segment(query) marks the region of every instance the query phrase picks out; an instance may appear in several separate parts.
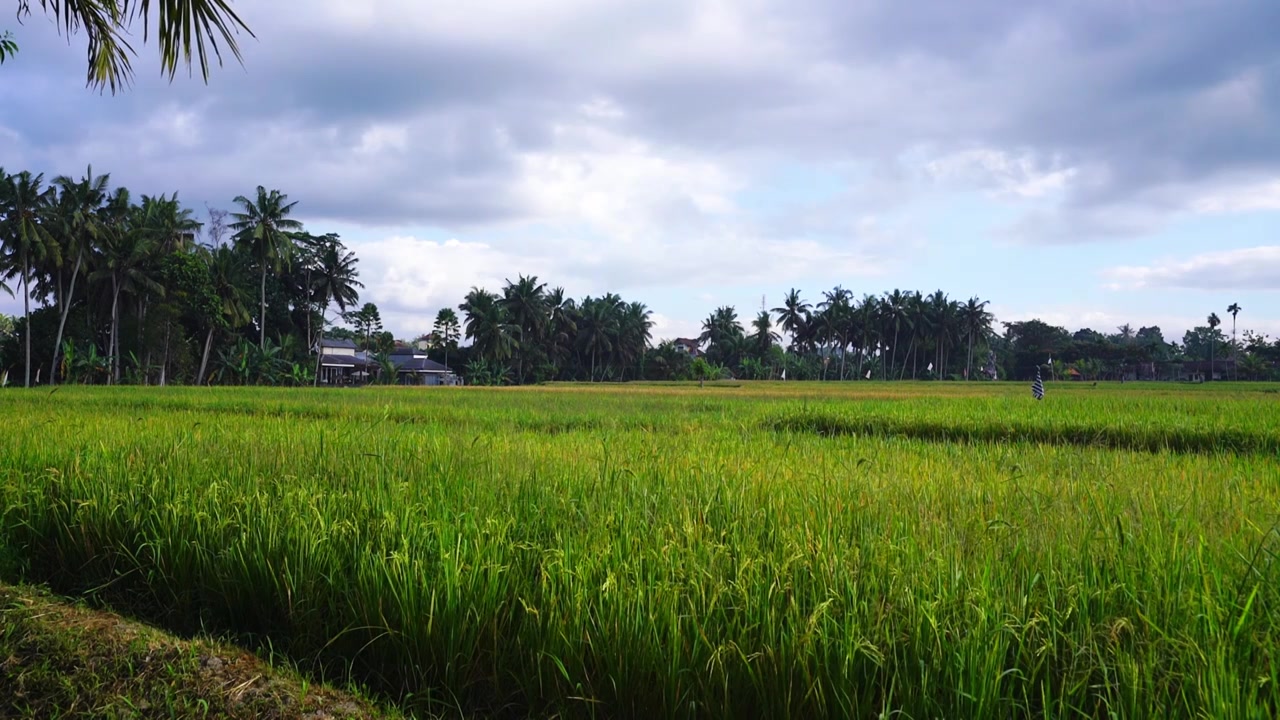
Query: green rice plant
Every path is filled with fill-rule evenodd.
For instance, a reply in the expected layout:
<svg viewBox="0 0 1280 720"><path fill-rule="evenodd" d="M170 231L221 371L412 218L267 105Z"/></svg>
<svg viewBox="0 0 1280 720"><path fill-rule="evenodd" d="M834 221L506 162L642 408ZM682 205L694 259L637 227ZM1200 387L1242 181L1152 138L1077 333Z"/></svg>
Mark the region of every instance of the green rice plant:
<svg viewBox="0 0 1280 720"><path fill-rule="evenodd" d="M1050 383L1048 401L1035 403L1021 384L750 383L713 390L692 385L634 387L277 389L67 387L56 395L11 390L0 397L8 428L0 452L0 541L14 573L120 603L178 630L217 630L282 653L320 676L357 680L413 710L579 717L1274 717L1280 709L1280 476L1275 457L1276 414L1266 394L1226 385L1210 390L1138 384L1096 391Z"/></svg>

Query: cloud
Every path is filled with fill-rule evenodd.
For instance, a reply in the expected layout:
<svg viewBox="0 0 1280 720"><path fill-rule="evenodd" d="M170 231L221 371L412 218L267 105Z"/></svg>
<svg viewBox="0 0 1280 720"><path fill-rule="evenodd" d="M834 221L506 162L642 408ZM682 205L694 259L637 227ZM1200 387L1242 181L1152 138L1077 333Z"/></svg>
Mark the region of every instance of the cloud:
<svg viewBox="0 0 1280 720"><path fill-rule="evenodd" d="M1167 288L1209 290L1280 290L1280 246L1260 246L1249 248L1200 254L1184 260L1167 260L1148 266L1124 266L1107 269L1103 272L1112 289Z"/></svg>
<svg viewBox="0 0 1280 720"><path fill-rule="evenodd" d="M1280 49L1273 40L1280 4L1247 0L1027 0L977 0L948 4L886 0L551 0L540 2L411 0L283 0L238 8L259 39L243 39L245 66L218 69L207 86L183 77L171 85L156 74L154 42L140 47L136 88L113 98L83 90L83 37L68 44L40 17L15 29L23 52L5 65L0 91L0 166L76 174L89 164L139 193L179 192L185 203L224 207L259 184L284 190L318 232L329 223L360 228L368 293L396 304L406 326L420 324L446 286L534 270L577 290L711 287L823 277L891 275L934 241L909 209L915 199L975 191L1012 213L1003 235L1020 243L1117 243L1150 236L1189 216L1280 211ZM778 200L779 175L788 172L827 176L837 188ZM438 288L420 294L395 252ZM447 258L460 280L434 275L438 259Z"/></svg>

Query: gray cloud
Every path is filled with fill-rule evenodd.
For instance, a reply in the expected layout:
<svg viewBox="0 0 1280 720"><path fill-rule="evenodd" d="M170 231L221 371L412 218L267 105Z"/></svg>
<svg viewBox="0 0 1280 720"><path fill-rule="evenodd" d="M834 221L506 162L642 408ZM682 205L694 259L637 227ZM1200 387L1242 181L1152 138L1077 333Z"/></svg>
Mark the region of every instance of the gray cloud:
<svg viewBox="0 0 1280 720"><path fill-rule="evenodd" d="M502 2L442 3L315 1L241 4L259 40L244 40L245 64L216 71L209 86L183 78L171 84L157 77L153 46L140 47L137 87L113 98L82 89L82 38L68 44L38 17L17 29L23 52L0 70L0 166L79 174L88 163L141 193L178 190L188 203L223 205L260 183L288 191L305 219L377 227L439 226L501 248L493 257L542 262L567 275L640 283L712 281L746 271L738 255L772 251L792 276L824 265L880 270L913 229L877 224L874 218L936 182L1039 201L1006 231L1022 242L1118 241L1149 233L1206 201L1280 177L1280 51L1271 36L1280 23L1280 4L1258 0L1110 0L936 3L883 0L701 1L549 0L533 8ZM764 182L779 164L830 170L850 183L835 199L795 202L772 212L714 206ZM944 179L925 167L950 167Z"/></svg>

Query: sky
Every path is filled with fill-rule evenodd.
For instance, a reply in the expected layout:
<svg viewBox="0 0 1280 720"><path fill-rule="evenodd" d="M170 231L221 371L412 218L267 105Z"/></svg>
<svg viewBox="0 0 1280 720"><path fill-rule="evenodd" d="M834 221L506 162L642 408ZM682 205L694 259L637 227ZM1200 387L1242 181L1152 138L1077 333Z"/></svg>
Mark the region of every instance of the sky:
<svg viewBox="0 0 1280 720"><path fill-rule="evenodd" d="M717 305L733 304L745 321L795 286L811 302L838 284L860 295L899 288L985 299L999 321L1038 318L1073 329L1158 324L1172 340L1213 313L1239 302L1239 329L1280 334L1280 122L1280 3L1270 0L967 0L963 3L896 0L277 0L234 6L257 36L242 38L243 66L231 61L204 83L197 77L161 78L155 44L136 37L135 84L113 97L84 87L84 38L66 38L37 10L24 24L2 17L22 49L0 69L0 168L80 176L90 164L136 194L171 192L202 213L262 185L286 192L310 232L337 232L359 257L364 300L378 304L387 329L406 339L427 332L439 307L457 305L472 285L498 291L505 280L529 273L578 297L612 291L650 306L657 337L692 336ZM4 296L0 312L20 312L20 303Z"/></svg>

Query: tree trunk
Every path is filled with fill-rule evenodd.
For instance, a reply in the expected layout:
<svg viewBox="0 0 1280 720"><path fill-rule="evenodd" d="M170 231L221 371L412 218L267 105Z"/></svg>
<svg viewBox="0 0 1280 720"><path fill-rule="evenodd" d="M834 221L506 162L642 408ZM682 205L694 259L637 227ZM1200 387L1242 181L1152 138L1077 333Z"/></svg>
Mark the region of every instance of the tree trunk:
<svg viewBox="0 0 1280 720"><path fill-rule="evenodd" d="M83 252L79 252L77 258L72 275L69 289L63 300L62 310L54 348L53 363L51 369L50 382L56 385L57 377L57 369L64 331L74 293L77 278L82 262Z"/></svg>
<svg viewBox="0 0 1280 720"><path fill-rule="evenodd" d="M144 385L150 385L149 371L151 366L151 351L150 344L146 342L145 330L148 307L146 297L144 294L138 301L139 312L138 333L138 350L144 352L140 369Z"/></svg>
<svg viewBox="0 0 1280 720"><path fill-rule="evenodd" d="M840 375L839 380L843 381L844 379L845 361L847 341L842 337L841 354Z"/></svg>
<svg viewBox="0 0 1280 720"><path fill-rule="evenodd" d="M169 350L171 334L171 322L166 319L161 370L160 368L159 383L160 386L166 386L167 376L167 367L169 359Z"/></svg>
<svg viewBox="0 0 1280 720"><path fill-rule="evenodd" d="M313 387L318 387L319 379L322 369L322 360L324 333L324 310L322 307L321 314L321 322L319 330L319 336L318 341L315 346L317 355L316 367L313 379Z"/></svg>
<svg viewBox="0 0 1280 720"><path fill-rule="evenodd" d="M118 384L120 377L119 354L119 314L118 310L119 284L118 279L113 277L113 296L111 314L112 329L109 343L110 363L110 384Z"/></svg>
<svg viewBox="0 0 1280 720"><path fill-rule="evenodd" d="M260 294L260 348L265 348L265 289L267 273L266 264L264 260L261 277Z"/></svg>
<svg viewBox="0 0 1280 720"><path fill-rule="evenodd" d="M972 350L973 334L970 330L968 340L968 348L966 370L965 377L966 381L971 380L972 354Z"/></svg>
<svg viewBox="0 0 1280 720"><path fill-rule="evenodd" d="M205 374L215 329L211 326L208 331L196 383L198 386L203 384Z"/></svg>
<svg viewBox="0 0 1280 720"><path fill-rule="evenodd" d="M907 351L904 353L903 364L899 372L899 380L902 380L905 376L905 372L908 360L914 351L915 337L915 331L913 330L909 340Z"/></svg>
<svg viewBox="0 0 1280 720"><path fill-rule="evenodd" d="M29 279L30 275L29 260L24 252L23 265L23 289L25 324L25 387L31 388L31 339L32 333L29 303L30 296L29 289Z"/></svg>

